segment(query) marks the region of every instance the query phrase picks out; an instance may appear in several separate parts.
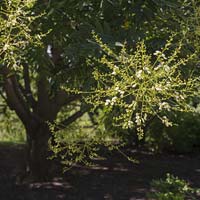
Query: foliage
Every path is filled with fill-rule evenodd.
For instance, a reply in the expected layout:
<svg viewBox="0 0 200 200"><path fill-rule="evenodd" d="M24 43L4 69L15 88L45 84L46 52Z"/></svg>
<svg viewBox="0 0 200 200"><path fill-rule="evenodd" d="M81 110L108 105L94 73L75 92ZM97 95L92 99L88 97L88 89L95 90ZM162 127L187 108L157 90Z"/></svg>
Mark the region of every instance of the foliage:
<svg viewBox="0 0 200 200"><path fill-rule="evenodd" d="M199 12L200 8L199 4L199 0L195 0L189 1L190 0L186 0L182 3L181 7L182 12L182 16L184 16L185 17L177 18L176 17L177 24L178 22L180 24L180 28L179 32L181 37L184 39L187 46L185 47L187 50L188 51L196 51L197 55L199 54L199 47L200 29L200 16Z"/></svg>
<svg viewBox="0 0 200 200"><path fill-rule="evenodd" d="M53 138L49 142L49 146L53 154L49 159L56 159L54 158L60 159L65 171L77 164L92 165L95 158L101 157L102 150L120 150L118 149L124 145L119 143L120 139L118 135L115 135L111 133L100 131L100 129L96 129L92 125L87 114L86 114L81 118L73 123L63 130L58 132L54 132L55 125L50 124L52 130Z"/></svg>
<svg viewBox="0 0 200 200"><path fill-rule="evenodd" d="M39 128L46 128L41 132L50 131L46 125L47 121L51 123L60 123L58 127L66 128L65 131L56 131L54 137L57 144L52 151L65 152L63 157L69 157L69 165L76 156L75 163L85 159L85 155L95 155L96 146L104 144L106 139L121 140L121 135L127 132L121 129L137 129L139 137L142 138L145 125L154 115L166 125L171 127L172 123L169 119L170 112L191 110L187 103L189 98L196 92L197 78L191 73L193 64L192 59L198 60L198 54L195 58L193 53L198 50L198 28L199 24L198 5L197 1L193 0L191 5L188 0L183 2L171 0L167 1L153 0L146 1L108 0L97 1L89 0L63 0L57 1L15 0L11 1L1 0L0 23L1 32L0 39L1 94L6 100L11 109L15 111L26 127L27 134L34 151L40 148L34 148L32 144L36 144L35 140L42 141L42 135L37 134ZM78 127L77 123L69 124L73 122L89 110L87 103L92 104L95 110L99 110L97 121L103 123L100 125L105 131L93 133L93 129L87 130ZM69 93L61 89L62 84L67 88L74 87L87 92L78 95ZM188 44L193 47L191 51L184 51ZM167 39L175 32L173 39ZM114 131L108 132L107 130L114 127ZM181 37L182 42L178 42L177 37ZM66 127L62 121L68 122ZM78 110L75 104L79 103Z"/></svg>
<svg viewBox="0 0 200 200"><path fill-rule="evenodd" d="M193 55L189 55L184 58L178 58L181 51L181 43L176 48L172 49L172 43L173 39L168 40L164 48L153 53L153 55L148 54L144 41L138 43L135 50L131 49L129 52L124 44L118 54L101 41L101 39L94 33L94 37L104 53L100 59L94 59L89 61L89 65L94 67L93 77L97 82L97 86L86 99L86 101L96 107L100 106L107 107L107 113L114 109L117 110L116 115L112 118L115 124L123 127L124 129L136 127L140 138L143 138L143 128L145 124L151 116L157 116L167 127L172 125L167 116L167 112L178 111L188 111L190 108L187 103L188 98L196 94L197 88L197 78L191 77L191 74L185 76L182 72Z"/></svg>
<svg viewBox="0 0 200 200"><path fill-rule="evenodd" d="M32 35L31 27L33 23L39 16L35 17L30 8L34 6L35 0L27 0L23 1L17 0L12 1L2 1L0 11L0 25L1 29L0 42L1 65L5 65L13 69L21 68L21 61L25 62L25 57L24 53L26 48L31 45L32 46L36 46L40 45L40 37L43 36L39 34L35 35Z"/></svg>
<svg viewBox="0 0 200 200"><path fill-rule="evenodd" d="M5 142L9 142L16 143L14 142L20 143L24 143L26 140L26 138L23 125L19 120L14 113L12 113L12 117L6 117L8 116L2 118L2 115L1 117L0 130L1 128L0 137L0 141Z"/></svg>
<svg viewBox="0 0 200 200"><path fill-rule="evenodd" d="M200 150L200 142L199 144L200 138L199 130L200 124L200 116L197 108L195 112L181 113L172 113L170 114L175 124L173 127L166 128L157 120L154 121L150 126L148 131L147 132L146 138L147 146L149 146L153 151L160 152L165 151L177 153L185 153L196 152Z"/></svg>
<svg viewBox="0 0 200 200"><path fill-rule="evenodd" d="M195 199L194 196L194 194L195 190L189 186L189 184L184 180L174 176L170 174L167 174L165 180L161 179L159 180L154 180L151 182L151 186L153 189L153 191L152 192L148 194L149 199L156 200L185 200L186 198Z"/></svg>
<svg viewBox="0 0 200 200"><path fill-rule="evenodd" d="M6 113L0 115L0 141L7 142L13 142L13 143L17 142L24 143L26 140L25 133L23 125L14 113L8 109L6 112Z"/></svg>

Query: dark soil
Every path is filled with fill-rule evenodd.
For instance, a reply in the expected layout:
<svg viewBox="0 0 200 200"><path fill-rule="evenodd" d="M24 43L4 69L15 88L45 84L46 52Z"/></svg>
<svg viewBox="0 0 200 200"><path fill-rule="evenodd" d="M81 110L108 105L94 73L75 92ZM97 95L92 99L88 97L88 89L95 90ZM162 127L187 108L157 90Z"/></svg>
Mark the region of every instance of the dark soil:
<svg viewBox="0 0 200 200"><path fill-rule="evenodd" d="M150 183L152 179L163 178L165 177L166 173L171 173L190 182L193 187L200 187L200 155L153 155L147 152L133 153L140 162L139 164L133 164L119 154L110 154L107 159L100 159L95 161L96 165L92 167L77 166L62 175L54 177L50 182L32 182L30 181L19 185L19 177L24 164L24 145L16 145L0 144L0 200L105 200L146 200L146 194L150 189Z"/></svg>

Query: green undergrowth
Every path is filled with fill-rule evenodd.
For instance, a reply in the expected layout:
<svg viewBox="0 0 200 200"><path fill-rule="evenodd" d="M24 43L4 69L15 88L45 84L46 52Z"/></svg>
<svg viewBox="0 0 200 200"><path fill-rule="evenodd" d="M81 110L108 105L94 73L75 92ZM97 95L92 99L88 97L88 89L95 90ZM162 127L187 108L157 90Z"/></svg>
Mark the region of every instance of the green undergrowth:
<svg viewBox="0 0 200 200"><path fill-rule="evenodd" d="M150 184L152 189L151 192L148 193L147 196L149 200L190 200L197 200L197 194L199 191L198 189L194 188L191 187L189 183L185 180L175 176L168 173L167 173L165 179L160 179L152 180Z"/></svg>
<svg viewBox="0 0 200 200"><path fill-rule="evenodd" d="M23 126L19 119L17 117L12 111L8 110L5 115L0 115L0 141L4 143L24 143L26 139L25 135L25 131Z"/></svg>

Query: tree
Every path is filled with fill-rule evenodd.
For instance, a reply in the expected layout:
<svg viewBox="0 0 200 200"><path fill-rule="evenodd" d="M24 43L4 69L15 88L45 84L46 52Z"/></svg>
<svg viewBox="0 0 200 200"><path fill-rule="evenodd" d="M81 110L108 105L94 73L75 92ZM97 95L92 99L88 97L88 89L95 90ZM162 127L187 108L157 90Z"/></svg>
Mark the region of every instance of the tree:
<svg viewBox="0 0 200 200"><path fill-rule="evenodd" d="M194 55L188 55L184 58L179 57L181 52L182 44L173 49L172 44L173 39L168 40L164 47L154 52L153 55L149 54L144 42L144 41L138 43L136 49L128 51L126 46L123 44L119 53L117 53L107 46L98 36L94 34L94 38L100 46L104 54L99 60L94 59L89 63L93 66L97 66L93 73L94 79L98 82L97 86L90 96L86 98L87 102L92 104L95 106L102 106L107 107L107 111L108 113L116 110L113 121L116 125L126 129L135 127L138 133L138 137L141 138L144 136L144 132L145 124L154 116L160 119L165 126L172 126L172 124L166 114L174 111L180 111L185 112L191 110L190 106L188 104L188 99L197 94L198 82L198 78L196 78L190 74L184 75L185 68L187 70L187 65Z"/></svg>
<svg viewBox="0 0 200 200"><path fill-rule="evenodd" d="M136 47L136 42L142 39L147 40L149 46L159 39L155 33L157 26L152 26L152 24L159 24L162 11L160 14L160 7L168 9L172 4L168 6L164 4L160 5L159 1L132 1L120 0L114 1L70 0L55 1L37 0L28 0L22 1L18 0L8 1L1 1L0 24L1 29L0 42L1 69L0 70L1 78L2 94L10 108L15 111L25 127L27 137L29 166L31 174L41 178L46 176L48 171L47 151L48 147L48 141L51 135L51 131L48 124L53 124L58 118L58 113L73 102L81 102L80 110L76 110L72 107L73 114L66 113L66 119L56 126L56 130L62 129L70 124L83 115L90 107L82 98L80 94L69 93L60 86L88 90L91 86L95 86L95 80L91 78L92 68L87 67L87 57L99 57L103 54L97 43L91 36L92 29L101 36L110 46L118 48L126 39L127 45ZM171 32L166 32L166 34L159 34L160 41L156 48L161 47L168 36Z"/></svg>
<svg viewBox="0 0 200 200"><path fill-rule="evenodd" d="M27 157L29 170L33 176L40 178L45 178L48 174L48 143L51 133L48 123L54 123L58 113L62 107L80 99L80 95L68 94L61 89L57 80L60 69L65 67L66 71L72 74L67 76L68 82L73 76L73 67L70 63L67 63L70 59L64 61L61 55L62 47L57 48L58 42L62 43L61 39L57 41L58 33L56 27L48 33L51 28L49 27L54 19L54 17L48 19L46 14L41 11L48 4L31 0L23 1L15 1L3 1L1 4L1 25L2 30L1 35L1 75L3 92L1 92L9 107L14 110L22 122L26 130L27 142ZM86 112L87 108L83 106L80 110L69 116L62 122L62 126L58 125L57 129L67 126ZM59 34L67 34L60 31ZM36 13L39 10L40 14ZM49 25L48 28L44 26Z"/></svg>
<svg viewBox="0 0 200 200"><path fill-rule="evenodd" d="M15 111L25 127L27 139L27 157L29 170L33 176L41 178L45 177L48 172L48 163L47 159L48 153L48 140L51 136L51 132L48 124L56 121L58 113L66 106L72 102L80 100L81 96L79 95L68 93L61 89L62 84L87 88L90 83L88 68L86 66L85 58L89 55L95 55L97 50L92 43L87 41L91 38L91 30L94 29L101 31L103 22L103 27L109 31L109 25L104 20L104 15L108 17L108 22L112 22L114 17L121 11L118 6L120 1L115 5L106 1L101 3L90 1L70 1L64 0L59 2L55 1L29 0L22 1L18 0L12 1L1 1L0 23L1 29L1 36L0 34L1 46L0 52L1 58L1 68L0 72L1 76L2 95L10 108ZM88 110L88 106L82 101L80 109L70 116L66 112L66 119L56 126L56 130L62 129L73 122L84 114ZM113 16L109 17L109 10L112 5L116 8ZM119 22L123 23L119 16L118 18ZM115 29L115 24L113 24L111 29Z"/></svg>
<svg viewBox="0 0 200 200"><path fill-rule="evenodd" d="M187 39L184 34L187 18L183 17L184 13L188 11L183 2L166 2L156 3L157 1L140 1L129 2L121 1L119 6L126 13L125 17L121 12L122 20L121 29L115 31L116 38L108 40L104 33L103 26L98 35L94 34L94 42L99 45L100 53L91 59L92 55L88 60L88 64L93 70L94 85L82 92L78 89L73 90L76 93L86 93L85 97L88 104L92 104L95 109L103 110L104 116L104 128L107 135L110 129L118 135L128 135L121 128L130 130L130 134L133 135L137 132L140 139L144 138L145 130L153 119L157 118L163 122L167 127L172 125L170 118L171 113L175 113L180 111L185 112L193 109L188 103L191 101L193 95L197 95L198 81L197 76L191 73L196 67L196 56L193 51L187 50ZM56 154L64 149L60 145L58 149L54 149ZM140 12L143 9L148 12ZM140 15L145 16L144 18L140 18ZM142 19L139 22L135 19ZM137 13L135 9L140 11ZM152 11L154 12L149 16Z"/></svg>
<svg viewBox="0 0 200 200"><path fill-rule="evenodd" d="M80 85L87 88L90 81L89 76L90 72L86 66L85 57L89 55L94 55L96 50L95 45L87 41L91 36L91 30L93 29L99 32L112 42L111 35L118 33L116 38L124 38L121 29L116 29L116 24L120 27L125 23L125 13L122 8L127 7L127 3L119 1L114 2L104 1L100 2L88 1L68 1L64 0L59 2L55 1L37 0L28 0L24 1L16 0L14 1L1 1L1 7L0 24L2 32L0 37L1 43L1 77L2 95L11 109L14 110L26 129L28 160L30 171L33 176L44 177L48 171L47 156L47 152L48 140L51 134L48 123L54 123L61 108L71 103L80 99L80 95L66 93L60 87L64 82L68 85ZM62 127L65 127L84 114L88 108L82 103L81 109L70 116L58 125L56 129L58 130ZM110 15L111 7L114 12ZM126 30L125 26L122 30ZM117 20L114 23L113 19Z"/></svg>

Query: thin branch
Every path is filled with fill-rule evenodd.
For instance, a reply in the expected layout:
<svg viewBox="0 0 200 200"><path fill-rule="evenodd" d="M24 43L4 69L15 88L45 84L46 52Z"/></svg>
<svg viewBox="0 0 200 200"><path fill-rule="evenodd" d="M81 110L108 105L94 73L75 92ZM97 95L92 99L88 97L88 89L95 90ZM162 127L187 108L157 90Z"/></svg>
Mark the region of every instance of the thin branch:
<svg viewBox="0 0 200 200"><path fill-rule="evenodd" d="M88 105L87 107L83 108L72 115L66 119L61 122L60 124L56 125L56 127L54 129L55 133L56 132L60 130L64 129L72 123L76 121L77 119L81 117L90 109Z"/></svg>
<svg viewBox="0 0 200 200"><path fill-rule="evenodd" d="M52 105L54 105L56 112L58 112L62 106L67 105L74 101L79 100L81 97L81 95L77 94L66 94L68 93L63 90L59 90L55 96L51 101Z"/></svg>

